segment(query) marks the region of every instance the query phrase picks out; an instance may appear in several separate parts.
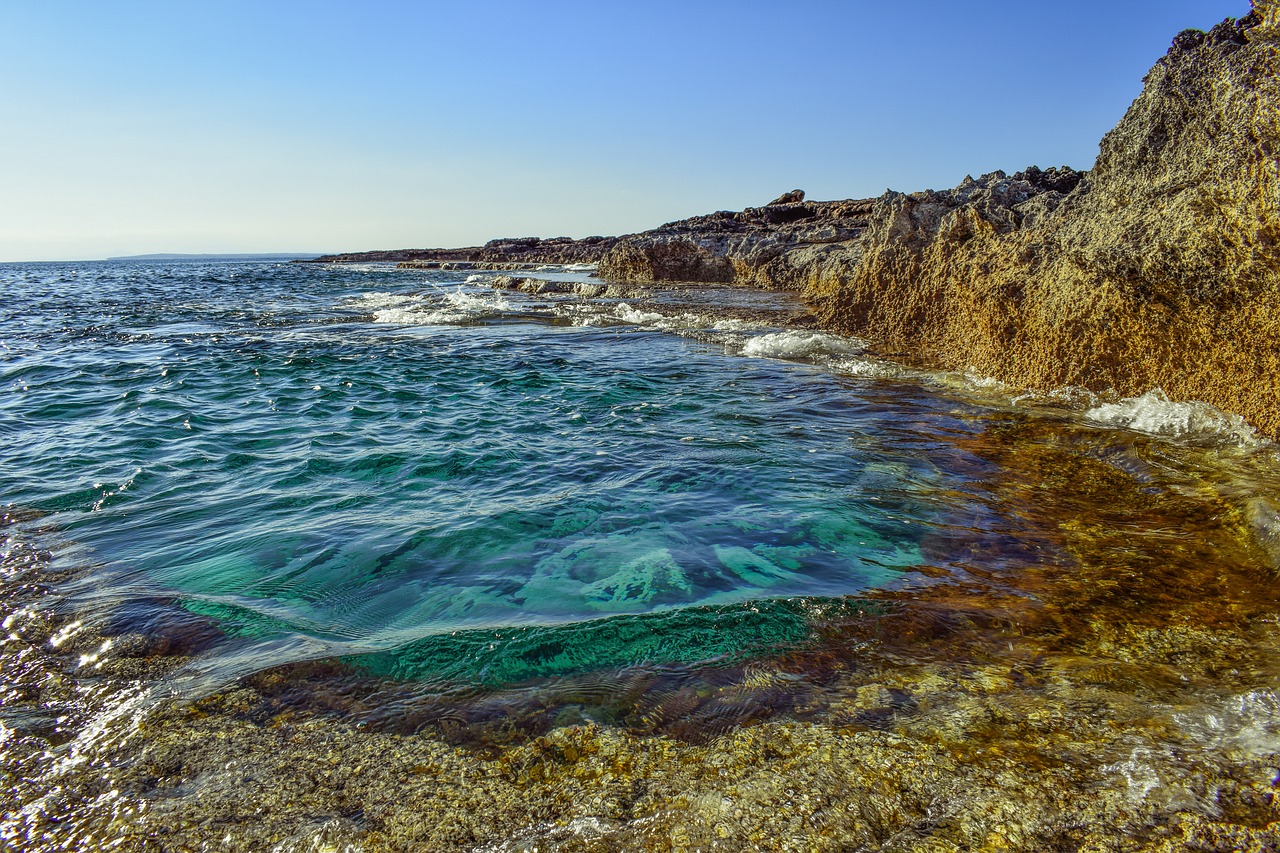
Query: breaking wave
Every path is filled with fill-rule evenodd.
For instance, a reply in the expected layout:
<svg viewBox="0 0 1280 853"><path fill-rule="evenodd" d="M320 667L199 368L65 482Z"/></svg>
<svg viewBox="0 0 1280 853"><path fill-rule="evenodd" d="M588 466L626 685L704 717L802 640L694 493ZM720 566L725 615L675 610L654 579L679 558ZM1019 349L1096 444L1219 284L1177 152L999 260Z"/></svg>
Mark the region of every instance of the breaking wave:
<svg viewBox="0 0 1280 853"><path fill-rule="evenodd" d="M750 357L784 359L796 359L838 355L855 355L865 351L865 343L858 339L817 332L792 330L765 334L748 340L742 348L742 355Z"/></svg>
<svg viewBox="0 0 1280 853"><path fill-rule="evenodd" d="M1084 413L1085 420L1101 425L1124 428L1162 437L1223 440L1242 446L1254 446L1261 441L1255 432L1240 415L1224 412L1202 401L1173 401L1161 388L1155 388L1140 396L1094 406Z"/></svg>
<svg viewBox="0 0 1280 853"><path fill-rule="evenodd" d="M374 323L409 325L457 325L497 316L510 309L510 303L499 293L472 294L458 290L440 294L397 294L371 291L349 301L348 307L369 312Z"/></svg>

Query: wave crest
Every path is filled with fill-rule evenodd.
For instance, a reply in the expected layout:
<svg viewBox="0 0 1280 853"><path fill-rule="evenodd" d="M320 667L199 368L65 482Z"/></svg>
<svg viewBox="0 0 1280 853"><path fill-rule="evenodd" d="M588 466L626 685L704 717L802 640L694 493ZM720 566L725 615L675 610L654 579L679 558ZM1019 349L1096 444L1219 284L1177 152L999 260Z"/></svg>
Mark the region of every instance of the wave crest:
<svg viewBox="0 0 1280 853"><path fill-rule="evenodd" d="M866 351L865 343L857 339L810 331L789 330L781 332L769 333L752 338L745 343L742 349L743 356L782 359L795 359L837 355L855 355Z"/></svg>
<svg viewBox="0 0 1280 853"><path fill-rule="evenodd" d="M1155 388L1140 396L1095 406L1084 413L1085 420L1106 426L1126 428L1159 436L1182 438L1207 438L1226 441L1243 446L1259 444L1260 440L1255 432L1240 415L1224 412L1202 401L1172 401L1161 388Z"/></svg>

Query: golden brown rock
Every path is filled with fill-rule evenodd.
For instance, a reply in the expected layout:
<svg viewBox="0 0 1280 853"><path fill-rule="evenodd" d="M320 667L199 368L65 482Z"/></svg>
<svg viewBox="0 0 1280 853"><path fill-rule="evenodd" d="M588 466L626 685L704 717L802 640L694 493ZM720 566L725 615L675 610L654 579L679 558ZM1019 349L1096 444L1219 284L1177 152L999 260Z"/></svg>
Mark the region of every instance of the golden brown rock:
<svg viewBox="0 0 1280 853"><path fill-rule="evenodd" d="M821 324L869 340L875 349L933 367L973 370L1018 386L1047 390L1074 386L1131 397L1159 387L1173 398L1202 400L1245 417L1266 437L1280 438L1280 80L1280 3L1258 0L1248 17L1223 22L1208 33L1184 31L1147 76L1144 90L1115 129L1103 139L1095 169L1083 174L1067 168L984 175L944 192L888 193L876 200L795 203L694 217L620 239L600 260L600 275L622 281L685 280L732 282L802 290L812 299Z"/></svg>
<svg viewBox="0 0 1280 853"><path fill-rule="evenodd" d="M997 173L968 201L952 194L887 195L878 201L857 262L841 274L810 277L822 322L941 367L971 368L1017 385L1048 388L1074 385L1131 396L1159 386L1175 398L1199 399L1243 415L1266 436L1280 436L1280 172L1280 28L1275 0L1259 1L1253 14L1205 33L1184 32L1147 76L1144 90L1117 127L1104 138L1094 171L1064 198L1051 191L1021 202L997 197L1014 188Z"/></svg>

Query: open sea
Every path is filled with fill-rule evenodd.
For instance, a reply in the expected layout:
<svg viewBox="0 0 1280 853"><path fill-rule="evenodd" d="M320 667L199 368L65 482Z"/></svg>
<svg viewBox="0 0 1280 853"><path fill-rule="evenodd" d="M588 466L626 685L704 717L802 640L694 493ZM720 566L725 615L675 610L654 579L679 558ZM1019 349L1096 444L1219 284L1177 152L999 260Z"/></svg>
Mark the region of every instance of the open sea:
<svg viewBox="0 0 1280 853"><path fill-rule="evenodd" d="M1156 393L1123 401L1063 388L1027 394L975 376L919 370L868 355L864 343L795 325L803 307L793 295L716 286L605 287L585 269L554 267L529 274L558 284L541 295L494 288L495 273L242 260L0 264L0 619L0 749L7 787L0 849L684 849L868 849L880 849L907 826L976 847L985 835L955 817L924 827L925 802L974 803L1007 782L1004 802L1033 802L1019 850L1062 839L1070 799L1044 806L1018 772L1103 805L1083 825L1138 837L1178 815L1265 831L1280 725L1275 656L1280 606L1280 458L1238 418ZM799 730L830 741L802 757L916 741L930 768L956 763L945 784L919 768L899 771L921 789L876 815L848 805L875 787L867 751L828 761L846 770L784 796L732 769L786 763ZM377 800L463 760L485 798ZM576 776L611 737L628 739L622 754L680 753L608 770L629 793ZM356 746L375 737L342 784L297 769ZM578 737L535 774L527 750ZM252 773L232 765L261 748ZM380 763L389 779L363 785Z"/></svg>

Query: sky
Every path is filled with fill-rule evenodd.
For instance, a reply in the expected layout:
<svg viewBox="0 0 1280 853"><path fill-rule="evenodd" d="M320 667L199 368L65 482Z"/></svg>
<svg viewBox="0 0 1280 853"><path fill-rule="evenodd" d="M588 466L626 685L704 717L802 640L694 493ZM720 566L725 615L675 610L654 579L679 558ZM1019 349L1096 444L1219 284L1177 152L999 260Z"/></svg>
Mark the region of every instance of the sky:
<svg viewBox="0 0 1280 853"><path fill-rule="evenodd" d="M620 235L700 213L760 205L795 187L816 200L955 186L968 174L1058 165L1091 167L1099 142L1141 90L1142 77L1180 31L1248 13L1248 0L1079 0L1073 3L789 0L457 2L85 2L3 0L0 4L0 261L69 260L144 253L323 252L476 245L494 237Z"/></svg>

